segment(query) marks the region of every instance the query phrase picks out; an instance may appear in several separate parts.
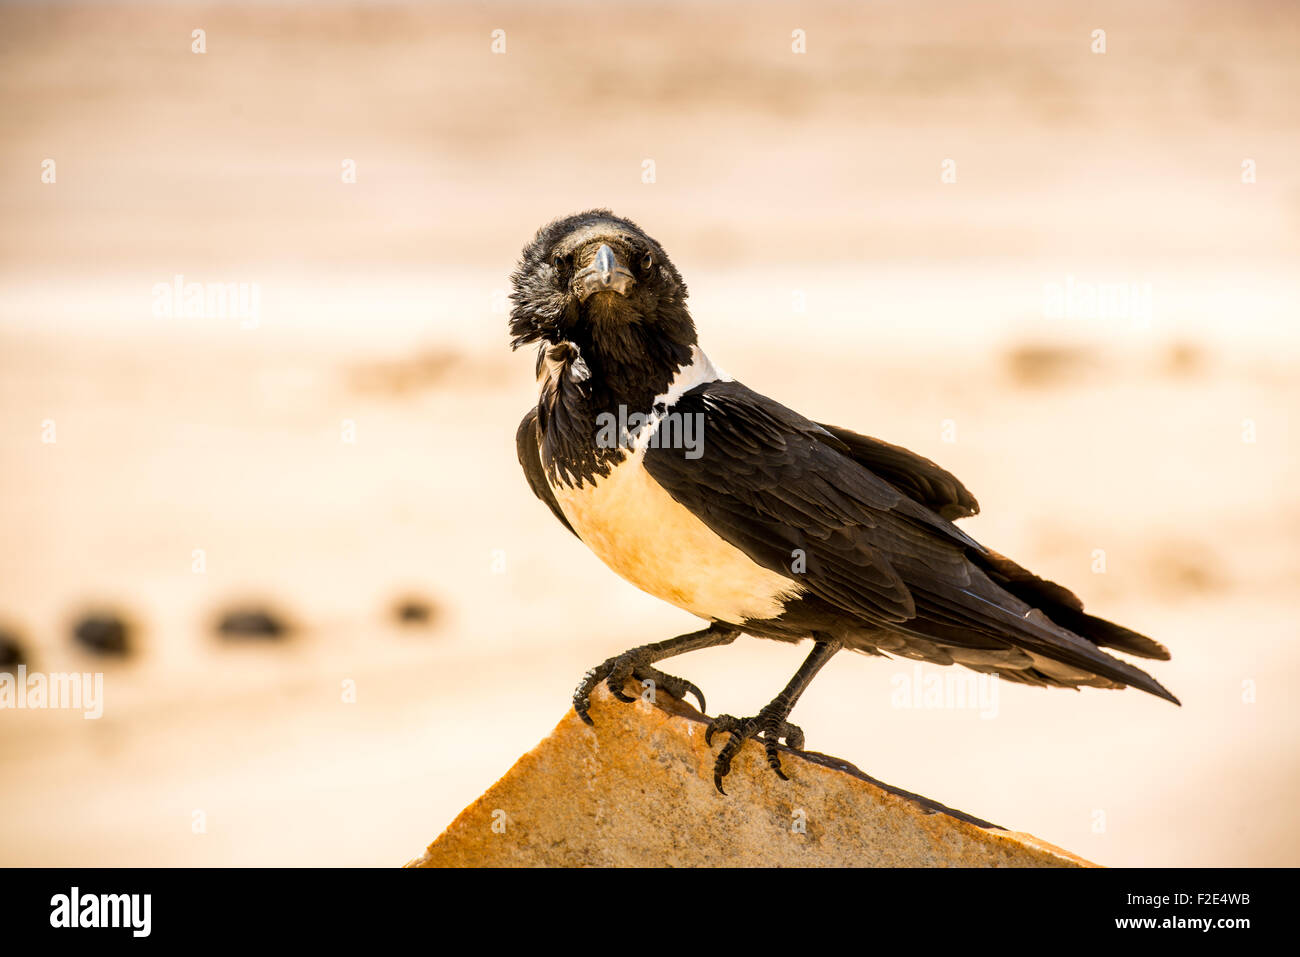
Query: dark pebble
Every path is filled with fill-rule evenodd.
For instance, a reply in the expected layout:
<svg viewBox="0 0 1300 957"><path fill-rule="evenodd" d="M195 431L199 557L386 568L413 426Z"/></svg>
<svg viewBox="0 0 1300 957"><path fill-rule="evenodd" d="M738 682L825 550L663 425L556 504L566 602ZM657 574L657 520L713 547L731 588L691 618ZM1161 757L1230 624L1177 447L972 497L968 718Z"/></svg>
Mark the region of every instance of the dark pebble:
<svg viewBox="0 0 1300 957"><path fill-rule="evenodd" d="M225 638L232 640L248 639L271 640L278 640L286 636L290 629L286 622L275 612L263 609L239 609L225 613L221 618L217 627L219 633Z"/></svg>
<svg viewBox="0 0 1300 957"><path fill-rule="evenodd" d="M393 616L399 624L411 626L429 625L436 616L436 611L431 602L417 597L406 597L394 603L393 610Z"/></svg>
<svg viewBox="0 0 1300 957"><path fill-rule="evenodd" d="M74 639L86 649L97 654L109 656L126 656L129 652L130 627L120 616L110 613L99 613L82 616L74 625Z"/></svg>
<svg viewBox="0 0 1300 957"><path fill-rule="evenodd" d="M26 661L21 644L16 635L11 632L0 629L0 671L16 671L17 667Z"/></svg>

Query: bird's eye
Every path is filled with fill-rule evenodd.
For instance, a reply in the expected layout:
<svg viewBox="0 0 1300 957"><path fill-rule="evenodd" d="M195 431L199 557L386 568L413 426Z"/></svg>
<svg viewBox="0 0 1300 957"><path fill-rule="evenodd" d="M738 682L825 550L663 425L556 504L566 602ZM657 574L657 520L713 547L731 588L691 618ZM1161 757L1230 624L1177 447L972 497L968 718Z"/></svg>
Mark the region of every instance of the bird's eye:
<svg viewBox="0 0 1300 957"><path fill-rule="evenodd" d="M551 259L551 267L557 271L559 271L564 267L565 257L557 252Z"/></svg>
<svg viewBox="0 0 1300 957"><path fill-rule="evenodd" d="M641 267L643 271L649 271L654 265L655 261L653 253L650 251L646 251L641 260Z"/></svg>

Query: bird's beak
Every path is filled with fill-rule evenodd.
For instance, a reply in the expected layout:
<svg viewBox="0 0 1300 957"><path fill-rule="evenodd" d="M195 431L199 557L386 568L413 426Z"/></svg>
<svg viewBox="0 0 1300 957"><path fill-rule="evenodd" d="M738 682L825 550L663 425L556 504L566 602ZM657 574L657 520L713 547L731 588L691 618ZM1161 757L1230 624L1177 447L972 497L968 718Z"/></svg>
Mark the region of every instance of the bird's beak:
<svg viewBox="0 0 1300 957"><path fill-rule="evenodd" d="M616 255L609 245L601 243L590 265L577 272L574 278L575 289L580 301L584 301L596 292L612 291L626 297L629 289L635 284L635 277L625 264L619 261Z"/></svg>

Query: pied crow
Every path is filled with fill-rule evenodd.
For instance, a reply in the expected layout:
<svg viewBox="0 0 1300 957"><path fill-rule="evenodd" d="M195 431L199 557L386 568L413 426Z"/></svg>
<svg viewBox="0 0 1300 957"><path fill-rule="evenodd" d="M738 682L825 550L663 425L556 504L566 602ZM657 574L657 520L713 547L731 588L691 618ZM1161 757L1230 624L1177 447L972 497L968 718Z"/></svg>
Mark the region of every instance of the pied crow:
<svg viewBox="0 0 1300 957"><path fill-rule="evenodd" d="M754 718L712 718L706 737L729 733L713 769L718 790L745 738L762 741L770 767L784 779L776 743L799 749L805 736L787 717L814 675L841 649L958 665L1016 682L1053 687L1138 688L1177 704L1177 699L1147 673L1101 650L1107 647L1145 658L1169 659L1166 647L1134 631L1085 613L1077 596L973 540L952 522L978 512L977 500L955 477L924 457L887 442L809 419L731 378L702 351L686 303L687 287L661 245L628 220L598 208L551 222L525 247L512 279L510 326L514 347L537 343L538 404L526 414L517 432L517 452L529 485L560 522L622 578L708 622L707 628L617 654L587 673L573 695L575 711L589 724L590 693L601 680L623 701L628 678L652 682L676 697L704 697L694 683L660 672L654 664L684 652L729 643L742 634L791 642L813 639L813 649L786 688Z"/></svg>

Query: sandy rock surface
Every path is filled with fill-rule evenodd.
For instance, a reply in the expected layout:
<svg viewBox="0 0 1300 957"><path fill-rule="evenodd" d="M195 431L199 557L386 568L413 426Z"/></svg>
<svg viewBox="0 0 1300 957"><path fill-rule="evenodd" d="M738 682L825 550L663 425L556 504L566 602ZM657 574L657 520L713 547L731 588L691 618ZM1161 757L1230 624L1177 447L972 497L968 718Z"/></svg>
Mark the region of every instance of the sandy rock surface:
<svg viewBox="0 0 1300 957"><path fill-rule="evenodd" d="M642 699L630 706L616 701L603 686L593 698L593 727L586 727L571 710L552 732L469 807L409 866L777 866L1078 867L1090 862L1025 834L1012 832L876 781L846 762L825 755L782 750L782 765L790 780L782 782L768 769L761 745L747 741L724 782L727 795L717 793L712 782L713 758L724 737L705 744L706 719L691 707L659 692L655 703Z"/></svg>

